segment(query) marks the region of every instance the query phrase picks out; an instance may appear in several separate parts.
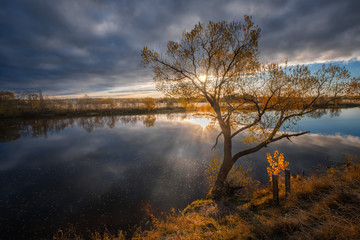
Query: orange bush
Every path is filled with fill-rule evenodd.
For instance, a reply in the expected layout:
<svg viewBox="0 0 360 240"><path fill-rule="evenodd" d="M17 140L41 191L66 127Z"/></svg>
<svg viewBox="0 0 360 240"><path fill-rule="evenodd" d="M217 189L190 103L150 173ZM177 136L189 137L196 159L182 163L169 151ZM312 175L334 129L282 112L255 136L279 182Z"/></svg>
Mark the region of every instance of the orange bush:
<svg viewBox="0 0 360 240"><path fill-rule="evenodd" d="M280 153L276 150L275 149L274 156L271 156L271 154L267 152L266 155L267 155L267 159L269 163L269 167L267 167L267 171L270 179L270 183L272 180L272 175L275 174L279 175L286 169L289 164L290 163L286 161L285 162L283 153ZM281 177L280 180L283 180Z"/></svg>

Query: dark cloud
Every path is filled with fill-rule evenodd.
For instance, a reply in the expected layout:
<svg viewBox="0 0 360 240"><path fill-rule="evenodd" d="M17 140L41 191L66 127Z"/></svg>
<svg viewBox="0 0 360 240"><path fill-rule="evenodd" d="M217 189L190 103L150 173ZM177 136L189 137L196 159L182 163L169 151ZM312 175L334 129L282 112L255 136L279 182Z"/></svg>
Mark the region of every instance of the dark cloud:
<svg viewBox="0 0 360 240"><path fill-rule="evenodd" d="M338 60L348 60L356 57L359 61L360 51L359 45L360 35L360 15L356 13L356 9L360 9L360 1L291 1L279 9L278 16L269 16L262 20L262 27L263 31L261 44L265 58L266 59L285 57L294 62L300 62L305 63L312 62Z"/></svg>
<svg viewBox="0 0 360 240"><path fill-rule="evenodd" d="M158 49L169 40L179 39L183 30L190 30L198 21L241 20L244 14L252 15L254 20L262 29L260 46L263 61L289 59L290 62L304 63L354 59L360 61L360 17L358 13L360 2L356 0L340 1L311 0L293 1L280 0L268 1L221 1L217 0L199 1L171 1L167 0L141 1L123 0L119 1L81 0L61 0L57 1L35 0L27 1L13 0L0 3L0 88L12 90L31 89L43 89L48 94L79 94L93 92L122 92L118 88L133 87L135 91L144 84L149 84L152 78L151 72L141 66L140 51L144 45Z"/></svg>

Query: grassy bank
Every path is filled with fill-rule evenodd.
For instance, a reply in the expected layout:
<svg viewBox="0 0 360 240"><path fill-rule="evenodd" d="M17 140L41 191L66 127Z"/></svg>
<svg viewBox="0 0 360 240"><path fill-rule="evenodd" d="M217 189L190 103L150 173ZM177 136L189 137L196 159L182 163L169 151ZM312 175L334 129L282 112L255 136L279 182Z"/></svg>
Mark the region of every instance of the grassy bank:
<svg viewBox="0 0 360 240"><path fill-rule="evenodd" d="M153 227L149 231L137 231L131 239L185 239L189 240L198 239L360 239L360 165L359 160L343 164L339 169L329 169L322 175L314 175L307 178L293 177L291 192L286 198L284 191L280 191L280 206L274 206L272 200L272 192L268 186L257 190L250 199L236 197L218 202L208 199L198 200L192 203L182 211L177 213L173 211L170 215L164 216L160 220L150 213L149 214ZM117 235L95 233L88 237L93 240L122 240L126 238L120 231ZM71 232L60 232L52 238L55 240L86 239Z"/></svg>
<svg viewBox="0 0 360 240"><path fill-rule="evenodd" d="M14 114L10 114L4 115L0 114L0 119L32 119L45 118L68 117L80 117L103 116L135 115L152 114L166 114L173 113L196 112L208 112L211 110L207 107L195 107L191 108L179 107L164 107L160 108L151 109L137 108L130 108L108 109L101 109L97 110L95 109L73 110L63 109L43 110L45 111L15 112ZM315 112L314 114L320 113L321 115L321 110L329 110L334 112L342 109L349 108L360 107L360 104L356 103L352 104L344 104L334 105L327 108L320 106L318 106L319 111ZM248 109L244 108L243 110L255 110L253 109Z"/></svg>
<svg viewBox="0 0 360 240"><path fill-rule="evenodd" d="M286 199L283 191L280 196L280 206L276 207L272 204L271 188L259 189L249 201L232 200L221 202L215 202L211 200L199 200L192 203L180 213L168 215L164 220L154 220L154 226L152 230L139 233L133 239L360 239L360 163L348 163L340 170L330 169L322 176L312 176L306 179L296 178L292 180L292 191Z"/></svg>

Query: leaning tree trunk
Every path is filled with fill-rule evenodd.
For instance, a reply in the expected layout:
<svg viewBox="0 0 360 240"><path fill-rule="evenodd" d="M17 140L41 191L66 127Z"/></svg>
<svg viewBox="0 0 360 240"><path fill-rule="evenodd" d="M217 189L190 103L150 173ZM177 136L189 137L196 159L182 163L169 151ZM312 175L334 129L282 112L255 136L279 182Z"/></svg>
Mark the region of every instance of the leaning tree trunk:
<svg viewBox="0 0 360 240"><path fill-rule="evenodd" d="M212 191L212 197L216 199L220 199L221 197L225 197L230 194L229 193L229 189L230 190L227 182L226 181L228 175L230 171L234 164L233 160L232 159L232 146L231 135L230 126L226 125L225 126L221 126L224 138L224 152L223 161L216 179L215 184Z"/></svg>

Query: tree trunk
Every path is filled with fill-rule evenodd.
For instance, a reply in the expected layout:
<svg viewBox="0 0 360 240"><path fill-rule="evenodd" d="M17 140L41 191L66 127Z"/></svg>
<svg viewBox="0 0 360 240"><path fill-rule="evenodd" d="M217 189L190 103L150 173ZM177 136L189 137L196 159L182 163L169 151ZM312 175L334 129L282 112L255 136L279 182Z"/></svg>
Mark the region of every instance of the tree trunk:
<svg viewBox="0 0 360 240"><path fill-rule="evenodd" d="M225 121L223 120L218 102L209 101L215 112L217 116L218 121L224 137L224 150L223 161L216 179L215 184L212 190L211 197L215 199L219 199L228 195L230 189L226 181L228 175L230 171L234 164L232 157L232 147L231 130L229 120Z"/></svg>
<svg viewBox="0 0 360 240"><path fill-rule="evenodd" d="M223 161L216 179L214 187L212 193L212 197L216 199L220 199L221 197L225 197L229 194L229 190L230 190L227 182L226 181L228 175L230 171L234 164L233 160L232 159L232 145L230 127L227 128L229 129L223 130L224 140L224 152Z"/></svg>

